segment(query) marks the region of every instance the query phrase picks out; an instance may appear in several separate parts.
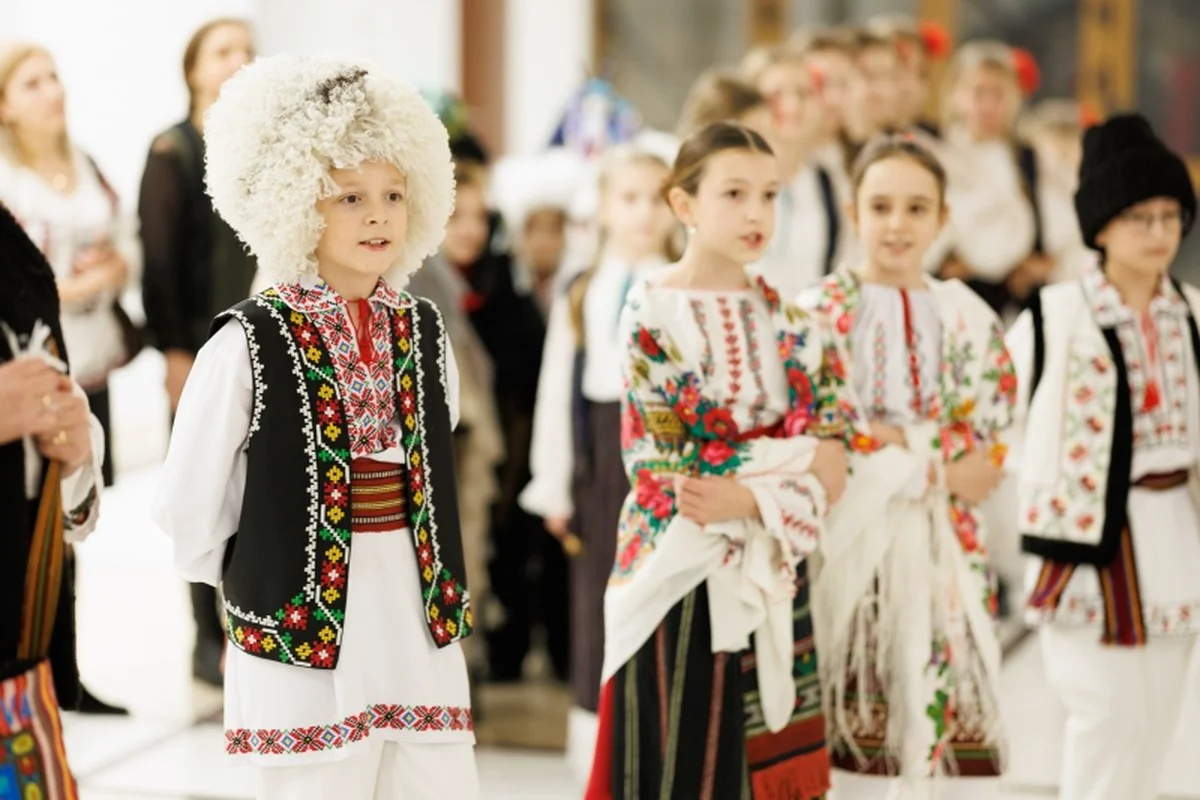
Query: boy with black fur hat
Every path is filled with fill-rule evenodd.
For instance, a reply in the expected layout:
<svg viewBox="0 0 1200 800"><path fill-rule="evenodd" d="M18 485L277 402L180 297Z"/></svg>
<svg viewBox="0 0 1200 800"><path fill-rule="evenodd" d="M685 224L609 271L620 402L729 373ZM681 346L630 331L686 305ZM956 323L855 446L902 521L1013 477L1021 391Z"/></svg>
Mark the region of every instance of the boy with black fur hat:
<svg viewBox="0 0 1200 800"><path fill-rule="evenodd" d="M1143 117L1123 114L1087 131L1075 205L1085 243L1099 253L1101 262L1077 281L1043 288L1011 331L1008 344L1018 371L1026 433L1020 464L1019 510L1023 549L1032 556L1027 614L1041 627L1046 672L1068 712L1060 794L1061 800L1151 800L1177 724L1200 623L1200 519L1197 468L1200 463L1200 340L1196 323L1200 291L1171 279L1168 271L1197 213L1196 195L1185 163L1159 140Z"/></svg>

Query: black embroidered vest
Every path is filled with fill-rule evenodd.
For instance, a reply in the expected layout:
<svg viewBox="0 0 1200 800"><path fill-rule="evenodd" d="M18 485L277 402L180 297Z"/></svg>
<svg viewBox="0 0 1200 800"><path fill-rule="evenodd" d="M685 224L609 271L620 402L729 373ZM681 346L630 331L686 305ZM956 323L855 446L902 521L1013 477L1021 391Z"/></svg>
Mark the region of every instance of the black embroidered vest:
<svg viewBox="0 0 1200 800"><path fill-rule="evenodd" d="M234 318L242 325L248 342L254 385L244 498L237 533L228 543L224 559L223 584L230 642L247 654L292 665L326 669L336 668L346 621L345 609L352 576L349 440L347 414L328 348L310 319L269 290L235 306L214 320L213 332ZM426 618L435 644L441 648L468 636L473 624L461 543L446 372L447 340L439 311L429 301L402 294L402 307L392 312L393 354L401 446L406 454L405 495Z"/></svg>

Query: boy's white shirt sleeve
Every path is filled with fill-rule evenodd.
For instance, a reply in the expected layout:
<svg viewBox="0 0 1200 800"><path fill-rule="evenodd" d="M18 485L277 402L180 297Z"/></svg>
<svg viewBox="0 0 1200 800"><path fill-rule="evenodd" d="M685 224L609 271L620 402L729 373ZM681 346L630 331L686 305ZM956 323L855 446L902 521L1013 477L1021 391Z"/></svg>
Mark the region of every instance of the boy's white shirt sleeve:
<svg viewBox="0 0 1200 800"><path fill-rule="evenodd" d="M567 294L561 293L551 307L535 405L530 460L532 479L520 495L519 502L524 511L543 517L568 517L574 512L571 488L574 465L571 397L574 356L574 335L571 329Z"/></svg>
<svg viewBox="0 0 1200 800"><path fill-rule="evenodd" d="M70 543L77 543L82 541L95 530L98 521L100 495L103 489L102 465L104 459L106 443L102 426L97 418L89 412L89 436L91 444L91 459L71 475L62 479L60 485L64 518L64 539ZM73 388L75 394L86 399L86 394L76 383Z"/></svg>
<svg viewBox="0 0 1200 800"><path fill-rule="evenodd" d="M167 457L160 471L160 484L152 508L152 519L174 544L175 565L187 581L219 585L226 544L236 531L242 508L246 469L246 448L253 408L253 377L246 335L240 323L233 319L225 324L198 353L179 403Z"/></svg>

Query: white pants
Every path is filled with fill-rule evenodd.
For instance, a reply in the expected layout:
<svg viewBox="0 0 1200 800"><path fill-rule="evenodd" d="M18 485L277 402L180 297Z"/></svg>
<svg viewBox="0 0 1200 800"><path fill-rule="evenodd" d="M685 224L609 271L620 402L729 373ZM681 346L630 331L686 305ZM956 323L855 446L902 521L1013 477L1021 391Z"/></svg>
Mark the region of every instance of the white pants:
<svg viewBox="0 0 1200 800"><path fill-rule="evenodd" d="M346 759L307 766L268 767L259 769L258 800L446 800L477 800L480 793L473 744L407 744L379 741L364 746Z"/></svg>
<svg viewBox="0 0 1200 800"><path fill-rule="evenodd" d="M1192 637L1150 639L1146 647L1132 648L1102 646L1099 630L1046 625L1040 633L1047 679L1063 700L1067 715L1059 800L1152 800L1158 796L1158 785L1167 752L1173 741L1186 691L1186 677L1196 640Z"/></svg>
<svg viewBox="0 0 1200 800"><path fill-rule="evenodd" d="M925 780L907 784L896 778L861 775L834 769L832 800L989 800L999 797L999 778L942 777L935 781Z"/></svg>

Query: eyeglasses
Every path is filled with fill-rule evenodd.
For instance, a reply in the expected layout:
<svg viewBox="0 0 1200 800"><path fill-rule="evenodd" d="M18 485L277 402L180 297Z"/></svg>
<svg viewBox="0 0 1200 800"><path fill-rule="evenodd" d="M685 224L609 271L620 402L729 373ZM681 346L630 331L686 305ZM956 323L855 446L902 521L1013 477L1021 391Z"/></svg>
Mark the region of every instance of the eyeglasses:
<svg viewBox="0 0 1200 800"><path fill-rule="evenodd" d="M1157 214L1141 211L1133 211L1123 214L1119 217L1124 223L1145 233L1153 232L1156 222L1161 224L1164 230L1169 231L1179 230L1186 226L1190 218L1187 212L1183 210L1174 210Z"/></svg>

